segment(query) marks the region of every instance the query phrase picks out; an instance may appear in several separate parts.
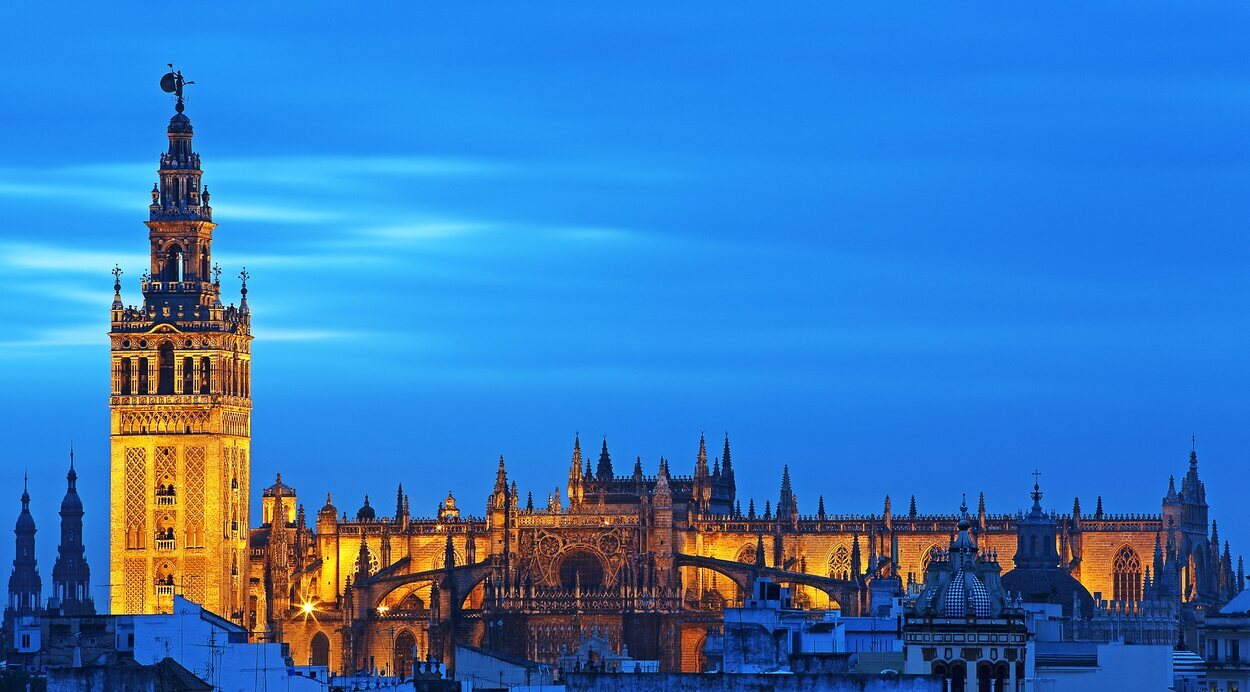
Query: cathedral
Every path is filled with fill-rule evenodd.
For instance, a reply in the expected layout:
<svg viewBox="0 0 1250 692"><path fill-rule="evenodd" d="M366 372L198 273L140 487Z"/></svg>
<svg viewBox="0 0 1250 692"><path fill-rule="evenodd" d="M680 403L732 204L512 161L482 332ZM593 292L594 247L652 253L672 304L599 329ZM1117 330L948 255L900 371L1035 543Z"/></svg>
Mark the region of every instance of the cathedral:
<svg viewBox="0 0 1250 692"><path fill-rule="evenodd" d="M994 557L993 569L1038 569L1059 571L1042 582L1021 571L1018 587L1059 584L1070 603L1076 584L1101 603L1136 604L1166 578L1170 596L1189 613L1223 601L1241 588L1242 576L1209 516L1195 451L1178 486L1171 479L1157 509L1132 515L1104 512L1100 497L1091 513L1076 500L1067 514L989 513L983 494L974 509L956 514L920 513L914 500L898 511L887 495L878 514L827 512L823 497L801 509L788 466L779 471L779 493L760 507L739 495L730 440L693 439L687 460L615 461L606 438L584 448L576 436L571 442L566 488L535 497L510 476L502 456L485 503L447 499L427 512L413 511L402 486L348 502L317 489L315 505L278 476L260 492L260 521L250 521L250 317L244 270L238 304L223 305L219 269L211 262L214 218L180 91L149 205L150 268L141 278L142 304L125 306L118 269L111 315L110 606L113 613L163 613L177 593L247 627L257 640L286 642L295 665L324 665L335 671L408 671L414 659L439 659L453 668L457 643L552 665L590 630L639 659L658 660L665 671L702 671L704 642L720 628L723 608L739 603L759 576L786 584L800 606L864 612L871 581L894 579L914 596L923 593L925 580L977 559L968 545ZM58 607L89 607L74 502L62 505L64 572L53 571ZM33 529L24 497L9 608L20 613L38 606L39 580L33 562Z"/></svg>

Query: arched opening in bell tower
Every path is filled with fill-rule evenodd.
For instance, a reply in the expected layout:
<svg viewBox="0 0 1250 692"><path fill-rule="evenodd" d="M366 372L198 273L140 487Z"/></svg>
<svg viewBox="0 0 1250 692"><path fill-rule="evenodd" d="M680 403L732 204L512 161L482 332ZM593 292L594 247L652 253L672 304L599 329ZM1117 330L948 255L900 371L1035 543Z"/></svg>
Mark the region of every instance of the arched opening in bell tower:
<svg viewBox="0 0 1250 692"><path fill-rule="evenodd" d="M200 378L199 387L201 394L210 394L211 370L211 360L207 355L201 358Z"/></svg>
<svg viewBox="0 0 1250 692"><path fill-rule="evenodd" d="M168 250L162 278L167 282L179 282L183 280L184 272L184 253L182 248L176 244L171 246Z"/></svg>
<svg viewBox="0 0 1250 692"><path fill-rule="evenodd" d="M158 346L158 394L174 394L174 356L172 344L167 341Z"/></svg>
<svg viewBox="0 0 1250 692"><path fill-rule="evenodd" d="M119 379L119 393L123 395L127 395L131 394L131 387L132 367L130 358L122 358L120 362Z"/></svg>

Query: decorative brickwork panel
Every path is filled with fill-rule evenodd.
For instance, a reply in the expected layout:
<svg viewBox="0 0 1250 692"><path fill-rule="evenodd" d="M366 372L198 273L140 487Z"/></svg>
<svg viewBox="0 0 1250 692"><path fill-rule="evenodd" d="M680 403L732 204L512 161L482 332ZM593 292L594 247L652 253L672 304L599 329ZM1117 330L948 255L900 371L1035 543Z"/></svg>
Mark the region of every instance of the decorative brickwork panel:
<svg viewBox="0 0 1250 692"><path fill-rule="evenodd" d="M240 524L244 531L250 526L248 514L248 510L249 506L247 502L250 476L250 469L248 457L248 450L240 449L238 452L238 457L239 489L238 496L240 500L239 504Z"/></svg>
<svg viewBox="0 0 1250 692"><path fill-rule="evenodd" d="M120 416L121 434L143 434L200 433L209 432L210 412L201 410L181 411L125 411Z"/></svg>
<svg viewBox="0 0 1250 692"><path fill-rule="evenodd" d="M155 482L159 485L176 485L177 477L176 461L177 457L177 448L170 446L162 446L156 448L154 468Z"/></svg>
<svg viewBox="0 0 1250 692"><path fill-rule="evenodd" d="M204 539L205 507L205 449L201 447L190 447L185 449L185 475L186 539L188 547L202 547Z"/></svg>
<svg viewBox="0 0 1250 692"><path fill-rule="evenodd" d="M142 558L129 558L124 561L124 584L119 587L124 589L126 612L135 613L140 613L144 612L147 589L147 581L146 560Z"/></svg>
<svg viewBox="0 0 1250 692"><path fill-rule="evenodd" d="M183 562L183 590L186 598L196 603L205 603L205 590L207 576L205 558L197 556L187 557Z"/></svg>
<svg viewBox="0 0 1250 692"><path fill-rule="evenodd" d="M127 448L125 456L124 509L127 548L143 548L146 533L146 501L148 493L146 478L146 457L145 450L141 448Z"/></svg>
<svg viewBox="0 0 1250 692"><path fill-rule="evenodd" d="M226 434L246 437L250 434L248 422L248 414L235 412L225 412L223 415L223 427Z"/></svg>
<svg viewBox="0 0 1250 692"><path fill-rule="evenodd" d="M234 478L235 449L227 446L224 450L224 461L220 464L221 472L220 494L222 509L222 537L229 537L231 525L234 513L234 502L231 490L231 479Z"/></svg>

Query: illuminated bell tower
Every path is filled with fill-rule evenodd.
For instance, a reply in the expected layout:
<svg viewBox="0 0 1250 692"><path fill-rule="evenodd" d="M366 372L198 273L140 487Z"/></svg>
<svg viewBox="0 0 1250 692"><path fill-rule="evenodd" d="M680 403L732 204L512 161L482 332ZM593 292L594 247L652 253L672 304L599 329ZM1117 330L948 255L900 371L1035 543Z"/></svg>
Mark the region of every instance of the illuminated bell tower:
<svg viewBox="0 0 1250 692"><path fill-rule="evenodd" d="M247 553L250 446L250 316L244 270L239 306L223 306L220 295L220 270L210 262L213 224L208 189L201 185L200 159L192 149L193 128L184 111L181 72L171 72L161 81L164 90L177 93L176 113L167 125L168 151L162 155L149 209L150 268L141 281L143 301L140 307L122 305L119 269L115 269L115 296L111 311L111 357L110 587L112 613L170 612L175 593L237 622L242 619Z"/></svg>

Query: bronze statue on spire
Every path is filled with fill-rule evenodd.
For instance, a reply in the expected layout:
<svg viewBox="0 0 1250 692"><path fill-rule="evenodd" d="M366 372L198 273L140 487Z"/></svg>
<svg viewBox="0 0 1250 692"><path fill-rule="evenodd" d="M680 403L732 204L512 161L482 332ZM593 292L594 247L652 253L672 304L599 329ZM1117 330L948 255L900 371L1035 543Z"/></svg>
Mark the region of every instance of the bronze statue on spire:
<svg viewBox="0 0 1250 692"><path fill-rule="evenodd" d="M166 74L161 78L160 85L164 92L175 94L177 99L176 106L176 110L181 113L184 109L183 98L183 88L188 85L196 83L192 81L185 81L180 70L174 70L173 63L167 64L171 71Z"/></svg>

